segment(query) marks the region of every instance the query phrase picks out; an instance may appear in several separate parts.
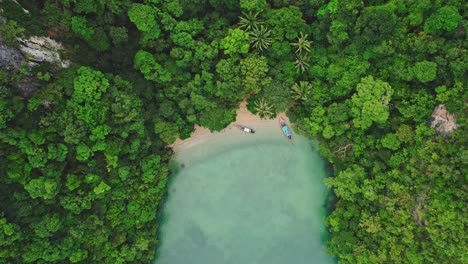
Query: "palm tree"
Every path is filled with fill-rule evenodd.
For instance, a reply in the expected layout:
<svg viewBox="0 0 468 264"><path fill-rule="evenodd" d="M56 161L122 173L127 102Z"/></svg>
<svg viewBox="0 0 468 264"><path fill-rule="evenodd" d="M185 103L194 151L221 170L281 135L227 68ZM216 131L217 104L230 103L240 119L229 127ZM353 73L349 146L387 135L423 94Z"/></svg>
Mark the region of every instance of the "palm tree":
<svg viewBox="0 0 468 264"><path fill-rule="evenodd" d="M254 106L255 104L255 109L258 113L258 114L262 119L268 117L270 117L274 115L274 111L273 106L268 103L264 98L262 98L260 99L255 101Z"/></svg>
<svg viewBox="0 0 468 264"><path fill-rule="evenodd" d="M240 16L239 19L240 19L239 24L239 28L244 30L247 32L249 32L260 25L264 23L260 21L259 22L257 18L260 12L258 12L254 14L251 12L248 13L242 12L243 16Z"/></svg>
<svg viewBox="0 0 468 264"><path fill-rule="evenodd" d="M294 84L291 89L291 93L294 100L304 101L308 100L309 96L311 95L313 86L309 82L305 81L300 81L299 84L297 83Z"/></svg>
<svg viewBox="0 0 468 264"><path fill-rule="evenodd" d="M260 27L254 26L254 27L250 33L249 41L252 45L255 48L260 51L267 48L271 45L271 39L270 34L271 36L271 31L267 28L262 25Z"/></svg>
<svg viewBox="0 0 468 264"><path fill-rule="evenodd" d="M294 63L296 68L302 72L303 72L310 67L310 64L308 63L309 57L308 59L308 55L299 54L296 56L296 60Z"/></svg>
<svg viewBox="0 0 468 264"><path fill-rule="evenodd" d="M310 52L311 44L312 42L308 40L307 41L308 34L303 34L301 31L300 36L297 37L297 42L293 43L290 44L295 47L296 47L296 54L298 55L302 55L303 52Z"/></svg>

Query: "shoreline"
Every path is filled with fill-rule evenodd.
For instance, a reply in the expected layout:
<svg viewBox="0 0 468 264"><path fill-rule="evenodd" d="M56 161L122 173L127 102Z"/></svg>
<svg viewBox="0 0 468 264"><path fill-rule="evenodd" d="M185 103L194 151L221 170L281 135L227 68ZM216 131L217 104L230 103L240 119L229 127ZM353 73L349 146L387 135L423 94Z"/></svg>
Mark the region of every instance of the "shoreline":
<svg viewBox="0 0 468 264"><path fill-rule="evenodd" d="M213 136L227 134L232 131L232 128L235 128L235 125L242 125L252 127L260 126L269 125L273 123L278 123L277 118L271 119L262 119L257 115L255 115L248 111L247 106L247 102L245 99L240 102L239 107L236 111L236 120L228 125L226 128L221 131L217 132L212 132L208 129L195 124L195 130L191 134L189 138L182 140L178 137L175 142L166 146L172 148L173 152L177 153L181 151L204 142ZM281 116L285 119L287 123L291 126L289 119L286 115L285 112L277 113L277 117ZM238 131L242 133L242 131Z"/></svg>

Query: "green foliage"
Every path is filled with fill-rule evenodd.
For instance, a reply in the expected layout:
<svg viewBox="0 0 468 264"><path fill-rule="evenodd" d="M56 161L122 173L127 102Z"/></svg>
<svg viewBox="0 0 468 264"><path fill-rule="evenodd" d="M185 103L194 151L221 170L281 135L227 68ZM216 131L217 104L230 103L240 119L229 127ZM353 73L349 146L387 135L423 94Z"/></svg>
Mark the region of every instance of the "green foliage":
<svg viewBox="0 0 468 264"><path fill-rule="evenodd" d="M76 160L80 161L84 161L88 160L88 158L92 155L92 151L89 147L84 144L79 144L76 148Z"/></svg>
<svg viewBox="0 0 468 264"><path fill-rule="evenodd" d="M36 76L38 79L46 82L50 81L51 77L49 73L47 71L46 73L38 72Z"/></svg>
<svg viewBox="0 0 468 264"><path fill-rule="evenodd" d="M8 208L4 207L0 209L15 217L19 227L6 225L7 236L0 231L1 242L0 259L13 263L40 262L102 262L106 259L116 264L124 256L119 247L136 243L136 239L126 238L117 244L107 243L116 229L121 234L138 237L142 242L130 257L135 261L150 261L154 256L151 250L156 243L145 231L155 227L155 214L166 186L167 160L153 154L155 150L161 153L167 153L149 138L151 128L146 128L145 123L150 124L152 119L143 115L143 103L129 82L119 77L86 67L76 67L55 74L54 79L30 98L31 107L10 107L10 101L19 106L27 103L18 100L16 94L0 91L0 106L9 106L12 117L20 113L11 127L0 127L0 160L8 160L8 165L0 165L0 173L7 175L0 180L1 187L11 188L15 195L2 195L2 204L9 204ZM125 204L137 200L144 210L137 219L126 211ZM123 205L118 207L118 220L108 221L106 217L108 209L116 204ZM124 175L122 167L126 168L127 174L124 182L120 176ZM21 242L16 240L14 232L23 236ZM42 105L45 100L49 100L47 107ZM17 241L14 246L8 241ZM158 186L150 190L150 186Z"/></svg>
<svg viewBox="0 0 468 264"><path fill-rule="evenodd" d="M257 49L258 51L262 51L268 48L271 44L271 39L270 34L271 36L271 31L267 28L262 25L259 27L254 27L250 33L250 36L249 41L253 48Z"/></svg>
<svg viewBox="0 0 468 264"><path fill-rule="evenodd" d="M389 4L382 6L370 6L365 8L357 20L355 28L358 34L358 41L361 41L365 44L377 44L381 41L390 39L394 34L397 28L397 18Z"/></svg>
<svg viewBox="0 0 468 264"><path fill-rule="evenodd" d="M389 109L388 105L391 99L393 92L393 90L389 84L380 80L375 80L371 75L362 79L360 84L357 85L357 93L354 94L351 99L351 112L354 118L353 121L355 127L365 130L371 126L373 122L382 123L388 119L389 115Z"/></svg>
<svg viewBox="0 0 468 264"><path fill-rule="evenodd" d="M75 16L71 18L71 27L73 31L84 39L90 41L95 32L93 28L87 26L87 21L86 17L79 16Z"/></svg>
<svg viewBox="0 0 468 264"><path fill-rule="evenodd" d="M15 250L14 245L18 243L22 237L20 232L20 228L17 224L13 223L9 223L6 218L3 217L3 214L0 214L0 259L14 258L18 254L16 248Z"/></svg>
<svg viewBox="0 0 468 264"><path fill-rule="evenodd" d="M92 13L97 13L101 10L102 10L104 3L99 1L87 0L82 0L78 1L74 1L75 3L74 11L78 13L83 13L87 14Z"/></svg>
<svg viewBox="0 0 468 264"><path fill-rule="evenodd" d="M93 189L93 192L97 195L103 194L111 190L111 187L104 182L102 181L101 180L100 184Z"/></svg>
<svg viewBox="0 0 468 264"><path fill-rule="evenodd" d="M212 131L220 131L235 120L235 111L231 109L220 108L216 107L217 108L202 111L198 119L200 125L204 126Z"/></svg>
<svg viewBox="0 0 468 264"><path fill-rule="evenodd" d="M338 0L331 0L330 2L325 5L322 6L317 12L317 16L322 16L326 14L328 11L328 13L333 15L333 14L337 13L337 12L339 8L339 4Z"/></svg>
<svg viewBox="0 0 468 264"><path fill-rule="evenodd" d="M267 15L268 19L267 18L266 23L272 30L272 36L273 40L278 41L287 40L291 40L297 37L300 32L304 32L307 27L305 22L302 17L303 15L299 8L297 6L291 5L291 6L278 9L270 9Z"/></svg>
<svg viewBox="0 0 468 264"><path fill-rule="evenodd" d="M268 85L267 85L259 95L259 97L263 99L267 102L272 105L275 113L279 113L288 110L292 103L290 92L288 85L288 83L282 82L274 80Z"/></svg>
<svg viewBox="0 0 468 264"><path fill-rule="evenodd" d="M296 59L294 63L295 67L303 73L310 67L309 60L309 58L307 54L296 55Z"/></svg>
<svg viewBox="0 0 468 264"><path fill-rule="evenodd" d="M42 177L41 177L37 179L32 179L28 184L24 185L25 190L28 191L29 195L34 199L39 197L47 200L48 199L53 199L59 191L59 187L56 181Z"/></svg>
<svg viewBox="0 0 468 264"><path fill-rule="evenodd" d="M393 150L397 150L399 147L401 143L397 135L392 133L393 134L388 134L383 137L381 141L383 147Z"/></svg>
<svg viewBox="0 0 468 264"><path fill-rule="evenodd" d="M33 224L33 227L34 231L38 237L43 238L51 237L56 232L63 227L60 218L59 220L59 215L56 213L52 215L46 215L40 222L36 223Z"/></svg>
<svg viewBox="0 0 468 264"><path fill-rule="evenodd" d="M18 38L22 38L24 34L25 29L20 26L19 26L17 22L13 20L7 20L9 21L4 24L0 21L0 26L1 36L3 40L7 45L11 45L13 46L17 44L18 40Z"/></svg>
<svg viewBox="0 0 468 264"><path fill-rule="evenodd" d="M78 76L74 81L74 90L72 98L74 102L79 103L87 103L85 102L95 103L99 100L104 92L108 89L109 85L108 81L101 72L92 69L88 67L80 67L77 72Z"/></svg>
<svg viewBox="0 0 468 264"><path fill-rule="evenodd" d="M255 94L260 92L262 88L268 86L272 78L266 77L269 70L267 60L264 56L259 56L255 54L251 54L240 62L240 70L243 78L242 83L247 93L253 93Z"/></svg>
<svg viewBox="0 0 468 264"><path fill-rule="evenodd" d="M176 140L178 133L178 129L176 125L163 121L159 121L155 123L155 132L158 133L162 140L167 144L172 144Z"/></svg>
<svg viewBox="0 0 468 264"><path fill-rule="evenodd" d="M267 7L267 4L265 0L240 0L240 8L246 10L251 11L255 11L259 12L263 10Z"/></svg>
<svg viewBox="0 0 468 264"><path fill-rule="evenodd" d="M6 19L1 21L0 22L3 25L6 20L8 29L9 26L14 26L16 29L13 30L19 30L18 26L24 29L24 36L33 36L31 35L41 36L47 34L43 26L41 18L39 15L40 10L32 3L23 3L19 4L15 1L8 0L0 2L1 16ZM13 23L9 25L8 21L16 21L17 25L13 25ZM27 10L28 12L23 11Z"/></svg>
<svg viewBox="0 0 468 264"><path fill-rule="evenodd" d="M457 9L452 6L448 5L440 8L427 19L424 24L424 32L431 34L436 34L441 33L444 31L449 32L455 29L459 24L462 20L462 16L459 14Z"/></svg>
<svg viewBox="0 0 468 264"><path fill-rule="evenodd" d="M295 83L292 87L291 90L291 94L293 99L299 101L307 101L311 96L313 86L307 81L300 81L299 83Z"/></svg>
<svg viewBox="0 0 468 264"><path fill-rule="evenodd" d="M414 132L412 128L408 125L404 124L400 126L396 134L399 140L400 141L406 143L410 142L413 140L414 136Z"/></svg>
<svg viewBox="0 0 468 264"><path fill-rule="evenodd" d="M262 98L260 99L259 99L254 102L255 108L256 113L263 119L264 118L272 119L275 115L274 111L274 107L263 98Z"/></svg>
<svg viewBox="0 0 468 264"><path fill-rule="evenodd" d="M224 50L224 54L234 56L237 54L244 54L248 52L249 50L249 34L246 32L240 29L229 29L228 34L225 38L221 40L220 44L221 46Z"/></svg>
<svg viewBox="0 0 468 264"><path fill-rule="evenodd" d="M72 253L69 258L70 262L75 263L77 263L84 260L88 257L88 251L84 250L79 250L77 251Z"/></svg>
<svg viewBox="0 0 468 264"><path fill-rule="evenodd" d="M109 33L109 35L114 45L118 45L124 43L128 41L128 32L126 28L124 27L111 27Z"/></svg>
<svg viewBox="0 0 468 264"><path fill-rule="evenodd" d="M88 42L91 47L98 51L103 51L107 50L110 46L110 41L107 35L103 29L101 28L97 28L99 29L96 29L95 33Z"/></svg>
<svg viewBox="0 0 468 264"><path fill-rule="evenodd" d="M48 159L52 160L63 161L65 160L67 156L68 150L67 146L64 144L58 143L60 144L49 144L48 147Z"/></svg>
<svg viewBox="0 0 468 264"><path fill-rule="evenodd" d="M237 103L248 96L249 109L267 118L288 108L297 128L317 138L320 151L332 167L334 176L325 181L337 195L324 222L331 234L326 250L344 263L458 263L466 258L464 183L467 157L466 144L466 71L465 32L462 1L323 1L285 1L181 0L115 1L43 1L36 5L33 1L0 1L0 8L8 23L1 26L3 41L14 45L17 37L36 35L60 40L67 49L62 55L72 60L74 66L64 70L41 64L30 70L25 62L19 69L0 69L0 176L0 263L148 263L153 261L158 242L154 235L158 230L157 212L165 198L170 152L164 145L189 136L195 123L218 132L234 121ZM427 125L429 117L438 103L444 103L457 124L455 131L441 135ZM12 87L24 74L40 78L40 87L29 96Z"/></svg>
<svg viewBox="0 0 468 264"><path fill-rule="evenodd" d="M3 85L7 83L9 78L8 77L7 72L5 70L1 69L0 70L0 86L4 88L1 89L5 89Z"/></svg>
<svg viewBox="0 0 468 264"><path fill-rule="evenodd" d="M345 170L340 172L337 176L333 178L329 177L324 180L325 184L330 187L333 187L336 195L340 198L344 200L350 201L354 201L359 198L362 191L362 184L366 176L365 170L359 166L355 165Z"/></svg>
<svg viewBox="0 0 468 264"><path fill-rule="evenodd" d="M136 53L134 63L134 67L142 72L146 79L159 82L167 82L172 80L170 73L163 68L159 63L157 63L153 55L145 51L141 50Z"/></svg>
<svg viewBox="0 0 468 264"><path fill-rule="evenodd" d="M295 50L297 56L303 55L305 53L309 53L311 48L311 44L312 42L307 39L308 37L308 35L301 32L300 34L301 35L297 37L297 42L293 43L290 44L297 49Z"/></svg>
<svg viewBox="0 0 468 264"><path fill-rule="evenodd" d="M128 16L131 22L133 22L137 28L139 30L143 32L148 32L152 30L153 28L158 27L158 25L156 19L156 10L150 6L145 4L133 3L128 11Z"/></svg>
<svg viewBox="0 0 468 264"><path fill-rule="evenodd" d="M239 17L239 28L246 31L246 32L250 32L255 28L257 28L263 24L263 22L258 20L259 11L255 13L249 12L248 13L242 12L242 16Z"/></svg>
<svg viewBox="0 0 468 264"><path fill-rule="evenodd" d="M417 62L413 68L412 69L413 72L416 77L420 82L424 83L435 80L436 79L437 69L437 64L433 62L425 61L421 61L423 62Z"/></svg>

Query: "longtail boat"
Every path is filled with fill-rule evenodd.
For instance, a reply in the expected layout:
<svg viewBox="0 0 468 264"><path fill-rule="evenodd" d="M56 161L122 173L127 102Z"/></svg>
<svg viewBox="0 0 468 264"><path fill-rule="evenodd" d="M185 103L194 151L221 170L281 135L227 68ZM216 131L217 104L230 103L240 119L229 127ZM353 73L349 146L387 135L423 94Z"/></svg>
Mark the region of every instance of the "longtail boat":
<svg viewBox="0 0 468 264"><path fill-rule="evenodd" d="M251 128L246 127L241 125L235 125L235 126L246 133L250 133L252 134L256 132Z"/></svg>
<svg viewBox="0 0 468 264"><path fill-rule="evenodd" d="M290 140L292 139L292 134L289 128L286 123L286 122L283 118L279 117L279 123L282 130L286 137Z"/></svg>

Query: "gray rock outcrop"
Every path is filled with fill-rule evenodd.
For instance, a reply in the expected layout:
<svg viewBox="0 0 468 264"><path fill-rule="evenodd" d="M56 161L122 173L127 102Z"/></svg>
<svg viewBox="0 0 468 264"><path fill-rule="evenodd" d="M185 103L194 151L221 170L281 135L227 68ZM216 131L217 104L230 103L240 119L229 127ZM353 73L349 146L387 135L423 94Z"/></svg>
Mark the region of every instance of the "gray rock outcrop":
<svg viewBox="0 0 468 264"><path fill-rule="evenodd" d="M24 54L27 59L30 66L34 66L40 63L49 62L60 67L65 68L70 66L70 61L66 60L62 60L60 56L60 52L64 50L63 46L59 43L54 40L47 37L40 37L34 36L25 40L21 40L20 51Z"/></svg>
<svg viewBox="0 0 468 264"><path fill-rule="evenodd" d="M47 37L32 37L26 40L20 40L19 48L9 46L4 43L0 33L0 67L9 71L17 70L21 65L26 63L30 68L44 62L49 62L53 64L58 68L70 67L70 61L61 59L60 52L64 50L61 44ZM21 80L12 83L12 85L21 91L23 97L26 98L30 97L41 85L39 80L31 74L25 74Z"/></svg>
<svg viewBox="0 0 468 264"><path fill-rule="evenodd" d="M20 51L13 47L7 46L4 42L0 35L0 68L5 68L3 69L9 70L18 69L20 66L22 61L26 61L23 55Z"/></svg>

